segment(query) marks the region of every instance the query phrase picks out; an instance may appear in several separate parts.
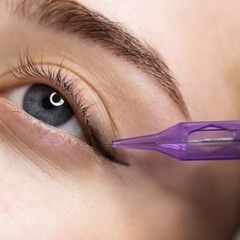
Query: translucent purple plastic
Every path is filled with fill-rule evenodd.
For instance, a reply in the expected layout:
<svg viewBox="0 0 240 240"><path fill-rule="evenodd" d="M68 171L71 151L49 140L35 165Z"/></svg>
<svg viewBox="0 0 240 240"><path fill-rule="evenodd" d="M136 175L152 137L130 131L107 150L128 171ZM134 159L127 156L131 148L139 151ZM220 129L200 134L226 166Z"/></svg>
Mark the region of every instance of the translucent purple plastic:
<svg viewBox="0 0 240 240"><path fill-rule="evenodd" d="M181 160L223 160L240 159L240 121L226 121L220 122L186 122L180 123L160 133L156 134L132 138L113 141L113 147L116 148L137 149L141 150L158 151L162 153Z"/></svg>

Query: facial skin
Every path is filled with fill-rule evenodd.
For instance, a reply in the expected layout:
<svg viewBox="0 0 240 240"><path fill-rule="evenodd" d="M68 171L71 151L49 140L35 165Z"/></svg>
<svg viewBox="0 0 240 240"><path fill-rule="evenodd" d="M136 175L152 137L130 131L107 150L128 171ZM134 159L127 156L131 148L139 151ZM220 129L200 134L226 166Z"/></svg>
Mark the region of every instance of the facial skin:
<svg viewBox="0 0 240 240"><path fill-rule="evenodd" d="M75 82L75 91L82 92L86 101L93 106L90 110L91 119L102 136L104 141L110 142L114 137L122 138L155 133L181 121L218 120L239 120L239 74L238 67L240 52L238 33L240 4L235 1L162 1L156 0L146 1L82 0L78 2L104 15L109 19L119 23L133 35L150 44L164 59L177 82L189 112L189 116L185 115L165 90L156 86L151 76L123 58L118 56L102 45L83 38L78 38L67 33L59 32L36 25L33 19L24 20L14 15L9 8L11 4L20 0L0 4L0 176L1 180L0 209L0 239L106 239L146 240L231 239L239 224L240 210L240 163L236 161L228 161L183 163L160 154L131 151L119 151L115 153L121 162L128 162L128 166L113 162L96 153L83 139L79 139L35 119L20 109L12 102L11 93L21 86L42 83L54 87L65 96L79 119L77 105L71 97L63 92L60 85L57 86L43 78L26 77L19 79L9 73L9 62L14 66L18 65L20 55L29 51L36 62L56 68L62 63L64 69Z"/></svg>

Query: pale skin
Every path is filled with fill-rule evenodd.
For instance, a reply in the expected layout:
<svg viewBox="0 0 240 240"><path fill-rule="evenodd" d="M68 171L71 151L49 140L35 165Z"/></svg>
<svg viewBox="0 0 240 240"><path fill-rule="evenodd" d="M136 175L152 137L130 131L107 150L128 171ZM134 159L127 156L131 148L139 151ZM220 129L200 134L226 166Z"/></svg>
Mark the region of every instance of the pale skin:
<svg viewBox="0 0 240 240"><path fill-rule="evenodd" d="M66 34L55 33L35 26L29 21L20 21L6 10L6 6L0 5L0 181L0 239L8 240L17 239L64 239L145 240L230 239L240 224L240 162L234 161L183 163L159 154L130 151L124 152L122 156L131 165L125 166L103 159L94 152L82 141L36 120L17 108L8 97L8 92L21 85L41 82L47 84L46 80L28 78L21 81L8 74L8 61L14 64L22 51L29 50L37 57L42 57L47 64L58 65L64 57L64 67L80 80L75 84L79 89L86 85L86 95L96 106L96 111L92 110L92 115L96 115L99 131L104 132L107 138L111 139L113 134L109 128L109 120L106 113L106 107L118 129L118 137L128 137L158 132L178 122L190 120L238 120L240 116L239 110L239 72L238 68L240 52L239 38L240 18L239 14L240 3L236 1L195 1L124 0L120 1L110 0L81 0L80 3L103 14L112 20L120 23L133 34L147 42L162 55L177 80L191 117L186 117L168 95L153 84L148 75L102 47L85 40L80 40ZM94 86L98 96L88 85ZM69 97L70 104L74 105Z"/></svg>

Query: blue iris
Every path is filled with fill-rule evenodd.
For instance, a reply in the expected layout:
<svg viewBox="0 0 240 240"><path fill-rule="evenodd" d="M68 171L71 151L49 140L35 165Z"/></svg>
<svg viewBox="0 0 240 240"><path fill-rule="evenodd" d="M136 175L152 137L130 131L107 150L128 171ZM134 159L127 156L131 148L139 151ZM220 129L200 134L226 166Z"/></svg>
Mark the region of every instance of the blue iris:
<svg viewBox="0 0 240 240"><path fill-rule="evenodd" d="M28 89L24 97L23 104L23 109L28 113L34 117L48 124L53 126L58 127L68 122L72 117L74 113L72 109L68 103L57 91L50 87L46 85L40 84L35 84Z"/></svg>

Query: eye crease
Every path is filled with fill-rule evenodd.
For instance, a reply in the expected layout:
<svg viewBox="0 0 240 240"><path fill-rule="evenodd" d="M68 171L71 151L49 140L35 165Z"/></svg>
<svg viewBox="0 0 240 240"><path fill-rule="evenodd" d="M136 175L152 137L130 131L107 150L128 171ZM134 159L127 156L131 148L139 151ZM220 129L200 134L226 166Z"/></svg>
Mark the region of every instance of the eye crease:
<svg viewBox="0 0 240 240"><path fill-rule="evenodd" d="M35 62L34 58L28 52L24 55L20 56L19 63L16 67L9 63L11 74L20 81L26 79L34 79L34 85L22 86L21 94L22 102L17 104L18 100L13 104L16 104L31 116L49 125L53 126L62 130L68 134L81 139L87 142L99 156L102 156L110 161L125 165L123 162L116 159L116 153L111 152L110 144L103 142L101 138L101 130L94 126L92 119L94 114L89 114L89 110L93 104L89 103L82 95L81 91L76 91L75 79L70 78L67 72L63 71L61 64L57 65L57 68L47 67L41 61L40 64ZM16 87L18 88L8 90L8 94L14 99L19 93L21 87ZM76 105L74 110L70 105L67 98ZM49 86L48 84L45 80L49 81Z"/></svg>

